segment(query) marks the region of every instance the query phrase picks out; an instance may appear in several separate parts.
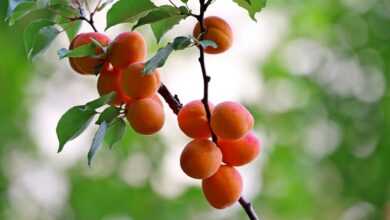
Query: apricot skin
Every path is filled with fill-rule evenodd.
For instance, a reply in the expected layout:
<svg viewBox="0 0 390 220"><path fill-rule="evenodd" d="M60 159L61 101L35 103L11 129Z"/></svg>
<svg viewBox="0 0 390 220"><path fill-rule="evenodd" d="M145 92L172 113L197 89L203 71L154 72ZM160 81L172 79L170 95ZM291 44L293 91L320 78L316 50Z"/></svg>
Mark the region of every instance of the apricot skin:
<svg viewBox="0 0 390 220"><path fill-rule="evenodd" d="M129 65L138 62L143 62L146 57L147 50L145 41L142 35L137 32L125 32L120 34L116 37L111 45L109 52L108 58L109 62L111 62L114 67L121 68L125 68Z"/></svg>
<svg viewBox="0 0 390 220"><path fill-rule="evenodd" d="M107 94L111 92L116 92L115 98L112 103L112 105L118 106L122 104L128 103L130 100L130 98L124 94L123 90L120 84L121 77L122 73L119 69L115 68L111 65L107 64L103 67L102 71L99 76L97 83L97 89L100 95L102 96Z"/></svg>
<svg viewBox="0 0 390 220"><path fill-rule="evenodd" d="M97 73L99 67L103 64L105 60L103 58L83 57L70 57L69 60L71 67L77 72L83 75L93 74ZM92 38L99 42L104 46L108 45L110 43L110 39L105 35L100 33L92 32L90 33L82 33L76 36L72 41L69 49L73 49L92 42ZM96 54L99 54L103 52L100 48L96 47Z"/></svg>
<svg viewBox="0 0 390 220"><path fill-rule="evenodd" d="M211 136L210 128L208 122L206 112L203 103L199 99L194 101L190 102L183 107L178 114L178 122L179 126L184 133L189 137L194 138L207 138ZM213 110L213 104L209 103L210 112Z"/></svg>
<svg viewBox="0 0 390 220"><path fill-rule="evenodd" d="M244 136L249 130L253 128L254 119L250 113L245 107L238 103L232 102L224 102L219 104L215 107L211 117L211 128L219 138L225 139L229 140L238 139Z"/></svg>
<svg viewBox="0 0 390 220"><path fill-rule="evenodd" d="M241 166L247 164L252 161L258 156L260 149L260 142L253 132L249 132L243 137L237 140L218 140L218 147L221 149L223 157L223 162L231 166Z"/></svg>
<svg viewBox="0 0 390 220"><path fill-rule="evenodd" d="M193 178L200 179L208 178L213 175L217 171L221 164L222 160L222 154L219 148L212 141L205 139L196 139L187 144L183 151L181 155L180 161L181 167L184 173Z"/></svg>
<svg viewBox="0 0 390 220"><path fill-rule="evenodd" d="M233 32L229 24L223 19L219 17L215 16L211 16L204 19L204 24L206 31L203 36L203 40L212 40L217 44L218 48L209 47L205 48L205 52L211 54L217 54L222 53L228 50L232 46L233 40ZM195 27L193 31L193 35L196 39L201 35L201 28L199 22Z"/></svg>
<svg viewBox="0 0 390 220"><path fill-rule="evenodd" d="M163 127L165 119L164 111L162 106L159 102L152 98L146 98L142 99L136 100L130 102L126 107L127 111L126 116L132 128L137 132L141 134L148 135L153 134L157 132Z"/></svg>
<svg viewBox="0 0 390 220"><path fill-rule="evenodd" d="M143 72L144 64L142 63L137 63L129 65L126 69L123 70L121 84L125 94L131 98L138 99L150 97L154 95L157 91L160 85L159 72L156 70L151 73L152 74L147 75L143 75L142 70Z"/></svg>
<svg viewBox="0 0 390 220"><path fill-rule="evenodd" d="M206 179L202 180L202 189L205 196L211 206L218 209L222 209L232 205L233 204L238 201L242 192L243 184L241 176L239 172L233 167L226 165L222 165L219 169L214 175Z"/></svg>

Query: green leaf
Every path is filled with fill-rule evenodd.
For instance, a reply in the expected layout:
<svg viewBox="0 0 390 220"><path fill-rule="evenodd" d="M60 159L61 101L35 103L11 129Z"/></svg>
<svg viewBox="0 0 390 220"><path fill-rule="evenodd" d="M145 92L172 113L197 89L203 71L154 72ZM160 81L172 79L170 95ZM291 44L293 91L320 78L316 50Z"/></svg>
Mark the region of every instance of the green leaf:
<svg viewBox="0 0 390 220"><path fill-rule="evenodd" d="M153 32L155 37L156 37L157 42L161 42L160 41L164 34L166 33L176 25L180 23L180 21L186 18L188 16L186 15L177 15L169 18L164 19L157 22L152 23L151 26Z"/></svg>
<svg viewBox="0 0 390 220"><path fill-rule="evenodd" d="M68 21L70 20L66 17L75 17L79 15L79 10L68 5L58 4L53 5L49 6L57 11L59 14L55 16L55 22L61 26L66 33L70 41L73 40L79 31L82 23L82 21L80 20Z"/></svg>
<svg viewBox="0 0 390 220"><path fill-rule="evenodd" d="M106 1L102 3L102 4L97 7L97 11L99 12L103 10L103 9L114 1L115 0L106 0Z"/></svg>
<svg viewBox="0 0 390 220"><path fill-rule="evenodd" d="M80 135L88 126L96 113L95 111L84 106L75 106L67 111L61 118L58 123L56 129L57 136L59 141L59 145L58 152L62 152L63 148L67 142L72 140Z"/></svg>
<svg viewBox="0 0 390 220"><path fill-rule="evenodd" d="M147 75L154 71L156 69L163 66L170 55L174 50L182 50L191 46L193 42L191 37L187 37L179 36L174 39L173 43L169 43L164 47L159 49L155 56L154 56L149 60L146 63L143 71L145 75Z"/></svg>
<svg viewBox="0 0 390 220"><path fill-rule="evenodd" d="M106 122L102 122L99 127L94 137L89 151L87 156L88 160L88 165L91 166L91 163L93 158L97 151L100 147L104 139L108 125Z"/></svg>
<svg viewBox="0 0 390 220"><path fill-rule="evenodd" d="M110 148L111 148L122 139L125 133L126 128L126 124L123 118L118 118L114 120L109 126L106 133L105 141L109 147Z"/></svg>
<svg viewBox="0 0 390 220"><path fill-rule="evenodd" d="M80 20L76 20L76 21L60 23L61 27L65 30L69 40L72 41L79 31L81 27L82 22Z"/></svg>
<svg viewBox="0 0 390 220"><path fill-rule="evenodd" d="M167 5L163 5L150 12L145 16L139 19L137 23L133 28L134 29L143 25L150 24L161 21L165 19L168 19L176 16L180 16L181 15L181 11L178 9L172 6Z"/></svg>
<svg viewBox="0 0 390 220"><path fill-rule="evenodd" d="M210 40L203 40L198 43L204 48L210 47L215 48L219 47L218 46L214 41Z"/></svg>
<svg viewBox="0 0 390 220"><path fill-rule="evenodd" d="M147 75L154 71L156 68L161 67L165 64L166 61L170 54L174 51L173 45L174 44L170 43L168 45L164 47L159 49L155 56L154 56L149 60L146 63L143 71L145 75Z"/></svg>
<svg viewBox="0 0 390 220"><path fill-rule="evenodd" d="M255 14L261 11L266 5L267 0L232 0L235 2L241 7L247 10L251 18L255 21L256 21Z"/></svg>
<svg viewBox="0 0 390 220"><path fill-rule="evenodd" d="M133 22L137 21L139 18L143 17L152 10L157 8L156 7L150 0L119 0L114 4L108 12L107 15L106 21L107 25L106 30L111 27L118 24L122 23Z"/></svg>
<svg viewBox="0 0 390 220"><path fill-rule="evenodd" d="M86 106L88 108L92 110L95 110L103 106L112 102L116 95L116 93L114 92L112 92L107 94L103 96L102 96L99 98L87 103Z"/></svg>
<svg viewBox="0 0 390 220"><path fill-rule="evenodd" d="M188 48L193 42L192 38L190 37L178 36L180 37L176 37L173 42L172 46L174 49L175 50L182 50Z"/></svg>
<svg viewBox="0 0 390 220"><path fill-rule="evenodd" d="M36 4L35 2L31 1L20 1L17 3L16 4L14 0L12 6L10 1L9 11L8 9L8 15L6 18L6 20L10 26L14 25L16 21L20 20L22 18L27 15L31 12L37 9Z"/></svg>
<svg viewBox="0 0 390 220"><path fill-rule="evenodd" d="M88 43L90 44L86 44L73 49L74 50L69 50L65 48L61 48L61 49L57 51L57 53L60 59L62 59L68 57L80 57L95 56L96 54L96 45L93 43Z"/></svg>
<svg viewBox="0 0 390 220"><path fill-rule="evenodd" d="M120 113L120 109L112 106L111 106L107 108L100 114L100 115L97 121L96 120L96 124L101 124L103 122L111 123Z"/></svg>
<svg viewBox="0 0 390 220"><path fill-rule="evenodd" d="M60 32L54 25L56 24L52 21L44 19L40 19L32 22L24 31L24 39L26 51L29 59L31 59L42 52L44 52Z"/></svg>

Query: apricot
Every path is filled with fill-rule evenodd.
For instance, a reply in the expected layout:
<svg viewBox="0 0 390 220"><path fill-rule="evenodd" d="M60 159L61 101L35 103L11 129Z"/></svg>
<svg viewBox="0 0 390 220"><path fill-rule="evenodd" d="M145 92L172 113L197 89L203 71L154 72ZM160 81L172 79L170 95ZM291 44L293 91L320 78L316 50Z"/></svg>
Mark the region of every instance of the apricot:
<svg viewBox="0 0 390 220"><path fill-rule="evenodd" d="M96 74L105 61L104 58L97 58L89 56L85 57L72 57L68 59L72 68L77 72L84 75L89 74ZM82 33L76 36L72 41L70 45L70 50L92 42L92 38L97 41L104 46L108 45L110 43L110 39L105 35L100 33L93 32L89 33ZM102 49L96 46L96 55L103 53Z"/></svg>
<svg viewBox="0 0 390 220"><path fill-rule="evenodd" d="M221 164L222 160L222 154L219 148L212 141L205 139L196 139L187 144L183 151L181 155L180 162L182 170L190 177L198 179L202 179L207 178L213 175L217 171Z"/></svg>
<svg viewBox="0 0 390 220"><path fill-rule="evenodd" d="M160 85L159 73L158 70L154 70L150 75L144 75L143 73L144 63L136 63L130 65L125 69L123 71L121 83L123 89L125 94L131 98L135 99L139 99L153 96L157 91Z"/></svg>
<svg viewBox="0 0 390 220"><path fill-rule="evenodd" d="M153 134L159 131L163 127L165 119L164 111L162 106L159 102L152 98L146 98L142 99L136 100L130 102L126 107L127 111L126 116L132 128L137 132L141 134L148 135Z"/></svg>
<svg viewBox="0 0 390 220"><path fill-rule="evenodd" d="M142 35L137 32L125 32L120 34L115 38L110 47L109 52L108 58L109 62L111 62L114 67L121 68L125 68L129 65L138 62L143 62L146 57L147 50L145 41Z"/></svg>
<svg viewBox="0 0 390 220"><path fill-rule="evenodd" d="M253 132L248 132L245 136L239 139L235 140L221 140L223 139L218 140L218 147L221 149L223 157L223 162L231 166L241 166L247 164L253 160L258 156L260 149L260 142Z"/></svg>
<svg viewBox="0 0 390 220"><path fill-rule="evenodd" d="M120 84L120 83L122 72L120 69L114 68L111 64L107 63L103 68L102 71L99 76L97 83L97 89L100 95L102 96L107 94L111 92L116 92L115 98L112 103L112 104L117 106L123 104L127 103L131 100L130 99L124 92Z"/></svg>
<svg viewBox="0 0 390 220"><path fill-rule="evenodd" d="M155 101L160 104L161 107L163 107L163 104L160 98L157 94L152 95L154 96L148 97L151 98ZM130 99L127 103L128 105L133 104L131 103L137 101L138 100L134 100Z"/></svg>
<svg viewBox="0 0 390 220"><path fill-rule="evenodd" d="M196 100L189 103L182 107L178 114L178 122L179 126L184 133L189 137L194 138L207 138L211 136L210 128L209 125L205 109L203 104L201 100ZM212 112L213 109L213 105L209 102L209 107Z"/></svg>
<svg viewBox="0 0 390 220"><path fill-rule="evenodd" d="M232 205L233 204L238 201L242 192L243 184L241 176L239 172L233 167L226 165L222 165L219 169L214 175L206 179L202 180L202 189L205 196L211 206L218 209L222 209Z"/></svg>
<svg viewBox="0 0 390 220"><path fill-rule="evenodd" d="M211 127L214 132L219 138L231 140L234 139L238 139L242 137L253 127L254 119L250 113L245 107L238 103L232 102L224 102L217 105L214 109L212 113L211 120Z"/></svg>
<svg viewBox="0 0 390 220"><path fill-rule="evenodd" d="M219 17L215 16L211 16L204 19L204 26L206 30L203 36L203 40L212 40L217 44L217 48L210 47L210 46L205 48L205 52L211 54L217 54L222 53L229 49L232 45L233 41L233 32L229 24L223 19ZM195 38L199 37L201 33L200 23L198 23L193 30L193 34Z"/></svg>

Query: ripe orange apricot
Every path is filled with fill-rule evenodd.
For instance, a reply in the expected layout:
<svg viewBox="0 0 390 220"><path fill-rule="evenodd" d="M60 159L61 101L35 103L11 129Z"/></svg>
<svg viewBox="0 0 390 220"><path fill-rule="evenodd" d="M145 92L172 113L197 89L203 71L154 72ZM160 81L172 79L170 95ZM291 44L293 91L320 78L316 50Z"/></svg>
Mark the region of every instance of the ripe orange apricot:
<svg viewBox="0 0 390 220"><path fill-rule="evenodd" d="M253 126L253 118L249 111L245 107L238 103L232 102L224 102L217 105L214 109L212 113L211 120L211 127L217 136L223 139L231 140L234 139L238 139L244 136Z"/></svg>
<svg viewBox="0 0 390 220"><path fill-rule="evenodd" d="M189 176L193 178L200 179L204 179L209 177L213 175L217 171L221 164L222 160L222 154L219 148L212 141L205 139L196 139L187 144L183 151L181 155L180 162L182 170Z"/></svg>
<svg viewBox="0 0 390 220"><path fill-rule="evenodd" d="M163 103L160 98L157 94L155 94L152 96L147 98L151 98L155 101L160 104L161 107L163 107ZM129 105L138 100L133 100L129 98L129 101L126 103Z"/></svg>
<svg viewBox="0 0 390 220"><path fill-rule="evenodd" d="M138 62L143 62L146 57L147 50L145 41L142 35L137 32L125 32L118 35L114 40L111 45L109 52L108 58L109 62L111 62L114 67L121 68L125 68L129 65Z"/></svg>
<svg viewBox="0 0 390 220"><path fill-rule="evenodd" d="M196 100L189 103L182 107L178 114L178 122L179 126L184 133L188 136L192 138L207 138L211 136L211 133L204 106L201 100ZM213 104L209 103L210 112L213 110Z"/></svg>
<svg viewBox="0 0 390 220"><path fill-rule="evenodd" d="M217 44L217 48L209 47L205 48L205 52L211 54L217 54L222 53L229 49L232 45L233 41L233 32L229 24L223 19L219 17L215 16L211 16L204 19L204 24L206 31L204 34L204 40L212 40ZM195 38L199 37L201 33L200 23L198 23L193 30L193 34Z"/></svg>
<svg viewBox="0 0 390 220"><path fill-rule="evenodd" d="M122 71L118 69L113 67L111 64L107 63L103 68L102 71L99 76L97 83L97 89L100 95L102 96L114 91L116 94L115 98L112 103L114 105L119 105L127 103L130 101L130 98L124 94L122 87L120 86L120 82Z"/></svg>
<svg viewBox="0 0 390 220"><path fill-rule="evenodd" d="M214 208L221 209L225 208L235 203L240 197L242 191L243 185L241 176L239 172L233 167L226 165L222 165L219 169L214 175L206 179L202 180L202 189L205 196L208 201Z"/></svg>
<svg viewBox="0 0 390 220"><path fill-rule="evenodd" d="M159 72L156 70L151 73L152 74L147 75L143 75L143 71L144 65L143 63L136 63L130 65L125 69L123 71L121 83L123 89L125 94L131 98L136 99L144 98L153 96L157 91L160 85Z"/></svg>
<svg viewBox="0 0 390 220"><path fill-rule="evenodd" d="M84 75L87 74L94 74L98 72L98 68L102 66L105 60L102 58L96 58L88 56L89 57L73 57L69 58L69 61L72 68L77 72ZM90 33L82 33L76 36L72 41L70 45L70 49L73 49L92 42L92 38L93 39L97 41L104 46L108 45L110 43L110 39L105 35L100 33L92 32ZM97 55L103 53L102 49L97 47L96 49L96 53Z"/></svg>
<svg viewBox="0 0 390 220"><path fill-rule="evenodd" d="M132 128L137 132L141 134L148 135L153 134L159 131L163 127L165 119L164 111L162 106L159 102L152 98L146 98L142 99L136 100L130 102L126 107L127 111L126 116Z"/></svg>
<svg viewBox="0 0 390 220"><path fill-rule="evenodd" d="M223 139L218 140L218 147L221 149L223 157L223 162L231 166L241 166L246 164L250 162L255 159L258 155L260 150L260 142L253 132L248 132L245 136L239 139L235 140L221 140Z"/></svg>

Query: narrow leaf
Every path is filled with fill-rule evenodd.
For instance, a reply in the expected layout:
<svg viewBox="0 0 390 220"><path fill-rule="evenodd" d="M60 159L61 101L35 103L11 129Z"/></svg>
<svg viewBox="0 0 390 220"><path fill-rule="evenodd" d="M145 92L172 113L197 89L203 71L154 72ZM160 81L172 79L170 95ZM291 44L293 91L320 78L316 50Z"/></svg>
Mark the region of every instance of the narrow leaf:
<svg viewBox="0 0 390 220"><path fill-rule="evenodd" d="M108 125L106 122L104 122L100 124L99 128L96 133L94 137L89 151L87 156L88 160L88 165L91 166L91 163L93 158L97 151L100 147L104 139Z"/></svg>
<svg viewBox="0 0 390 220"><path fill-rule="evenodd" d="M210 40L203 40L198 43L204 48L210 47L215 48L219 47L218 46L214 41Z"/></svg>
<svg viewBox="0 0 390 220"><path fill-rule="evenodd" d="M67 111L61 118L58 123L56 129L57 136L59 141L59 145L58 152L61 152L63 148L67 142L72 140L77 137L87 128L96 112L93 110L89 109L84 106L75 106Z"/></svg>
<svg viewBox="0 0 390 220"><path fill-rule="evenodd" d="M188 16L186 15L176 15L178 16L173 16L169 18L161 20L157 22L152 23L151 26L152 30L157 41L158 42L160 42L161 38L170 30L176 25L180 23L180 21L186 18Z"/></svg>
<svg viewBox="0 0 390 220"><path fill-rule="evenodd" d="M170 55L174 50L182 50L192 45L192 38L190 37L178 36L180 37L176 37L172 43L168 43L165 47L159 49L157 53L149 60L146 63L143 71L145 75L147 75L154 71L156 69L163 66Z"/></svg>
<svg viewBox="0 0 390 220"><path fill-rule="evenodd" d="M105 141L109 147L110 149L123 138L126 129L126 125L125 121L121 118L117 118L110 124L107 130Z"/></svg>
<svg viewBox="0 0 390 220"><path fill-rule="evenodd" d="M57 53L60 59L62 59L68 57L80 57L95 56L96 54L96 46L95 44L91 42L91 43L80 46L71 50L69 50L65 48L63 48L57 51Z"/></svg>
<svg viewBox="0 0 390 220"><path fill-rule="evenodd" d="M10 26L14 25L16 21L17 21L29 14L31 12L37 9L36 4L35 2L31 1L20 1L16 3L16 1L12 1L13 3L10 2L9 10L8 11L8 15L6 18L6 20Z"/></svg>
<svg viewBox="0 0 390 220"><path fill-rule="evenodd" d="M163 19L168 19L176 16L180 16L181 15L181 11L178 9L172 6L166 5L164 5L157 8L150 12L145 16L139 19L137 23L133 28L134 29L143 25L147 24L151 24L157 22L165 20Z"/></svg>
<svg viewBox="0 0 390 220"><path fill-rule="evenodd" d="M115 92L112 92L107 94L103 96L102 96L99 98L87 103L86 106L88 109L95 110L105 105L110 103L114 99L116 94Z"/></svg>
<svg viewBox="0 0 390 220"><path fill-rule="evenodd" d="M255 21L256 21L255 15L263 9L266 5L267 0L232 0L235 2L241 7L247 10L251 18Z"/></svg>
<svg viewBox="0 0 390 220"><path fill-rule="evenodd" d="M91 43L82 45L82 46L77 47L72 50L69 50L65 48L62 48L59 50L57 52L58 57L61 59L68 57L94 57L101 56L105 55L103 54L96 55L96 48L99 47L103 47L104 51L106 49L99 43L94 39L90 39L93 41Z"/></svg>
<svg viewBox="0 0 390 220"><path fill-rule="evenodd" d="M174 44L170 43L168 45L158 50L158 51L155 56L154 56L149 60L146 63L143 71L145 75L147 75L154 71L156 68L161 67L165 64L166 61L170 54L174 51L173 45Z"/></svg>
<svg viewBox="0 0 390 220"><path fill-rule="evenodd" d="M24 34L24 40L27 54L29 59L33 58L40 53L45 51L52 42L60 32L54 25L56 24L52 21L44 19L40 19L33 22L25 29Z"/></svg>
<svg viewBox="0 0 390 220"><path fill-rule="evenodd" d="M156 6L149 0L119 0L114 4L108 12L107 14L106 21L107 25L106 29L107 29L117 24L137 21L140 18L146 15L147 13L156 8Z"/></svg>
<svg viewBox="0 0 390 220"><path fill-rule="evenodd" d="M109 123L111 123L120 113L120 109L112 106L111 106L107 108L106 108L100 115L97 121L96 120L96 124L100 124L104 122Z"/></svg>
<svg viewBox="0 0 390 220"><path fill-rule="evenodd" d="M191 44L192 46L193 41L192 38L188 37L180 36L174 39L172 47L175 49L173 50L182 50L188 48Z"/></svg>

